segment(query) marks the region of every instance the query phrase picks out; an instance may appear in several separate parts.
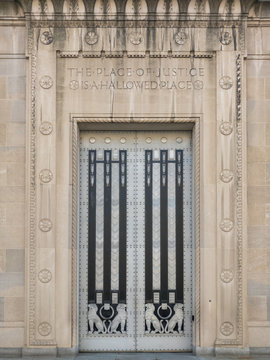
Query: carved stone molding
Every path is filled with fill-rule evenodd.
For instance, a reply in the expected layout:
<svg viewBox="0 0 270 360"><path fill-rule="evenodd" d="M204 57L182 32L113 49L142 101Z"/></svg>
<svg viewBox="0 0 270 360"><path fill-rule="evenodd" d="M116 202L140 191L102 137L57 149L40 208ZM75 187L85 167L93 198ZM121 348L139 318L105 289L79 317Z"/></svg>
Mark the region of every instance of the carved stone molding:
<svg viewBox="0 0 270 360"><path fill-rule="evenodd" d="M174 36L174 38L175 42L179 45L184 45L186 42L188 38L188 36L185 31L186 30L182 29L181 30L177 32Z"/></svg>

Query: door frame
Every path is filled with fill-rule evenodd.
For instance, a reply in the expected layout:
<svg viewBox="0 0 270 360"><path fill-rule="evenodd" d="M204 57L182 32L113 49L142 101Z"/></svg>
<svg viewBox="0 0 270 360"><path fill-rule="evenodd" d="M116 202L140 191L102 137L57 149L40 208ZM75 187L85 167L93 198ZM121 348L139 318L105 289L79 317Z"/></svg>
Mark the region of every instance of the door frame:
<svg viewBox="0 0 270 360"><path fill-rule="evenodd" d="M71 228L72 240L71 238L72 258L72 309L71 313L72 331L72 347L78 347L79 343L79 297L78 280L79 274L78 247L79 235L78 226L79 222L78 217L78 201L79 191L78 187L79 159L79 132L85 130L90 131L103 130L101 131L124 130L140 130L144 131L151 130L176 130L180 131L187 130L192 131L192 149L193 159L192 164L193 168L192 175L193 182L192 186L193 232L194 255L193 259L193 312L195 319L193 323L193 328L192 345L194 350L200 347L200 245L200 159L201 115L177 117L172 118L167 116L151 117L146 116L133 118L119 117L103 117L97 118L87 114L70 114L71 145L72 153L71 159L72 179L72 217Z"/></svg>

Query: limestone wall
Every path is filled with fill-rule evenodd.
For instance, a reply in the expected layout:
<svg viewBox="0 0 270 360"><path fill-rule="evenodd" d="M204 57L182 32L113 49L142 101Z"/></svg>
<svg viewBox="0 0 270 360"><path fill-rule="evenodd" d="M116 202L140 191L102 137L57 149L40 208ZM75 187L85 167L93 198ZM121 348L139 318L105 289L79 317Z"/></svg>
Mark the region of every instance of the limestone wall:
<svg viewBox="0 0 270 360"><path fill-rule="evenodd" d="M270 54L270 38L269 18L258 25L250 21L248 30L247 85L247 112L248 134L248 228L248 265L247 269L248 279L247 289L248 301L248 313L249 343L250 347L264 347L269 346L270 330ZM254 22L256 16L264 18L270 14L270 3L259 6L254 6L250 13Z"/></svg>
<svg viewBox="0 0 270 360"><path fill-rule="evenodd" d="M0 347L22 347L24 343L24 329L25 303L24 292L25 240L24 236L25 226L25 132L26 106L26 90L25 27L23 22L20 26L14 26L3 20L0 24L0 140ZM17 6L13 6L10 2L0 3L0 16L18 16L23 15Z"/></svg>

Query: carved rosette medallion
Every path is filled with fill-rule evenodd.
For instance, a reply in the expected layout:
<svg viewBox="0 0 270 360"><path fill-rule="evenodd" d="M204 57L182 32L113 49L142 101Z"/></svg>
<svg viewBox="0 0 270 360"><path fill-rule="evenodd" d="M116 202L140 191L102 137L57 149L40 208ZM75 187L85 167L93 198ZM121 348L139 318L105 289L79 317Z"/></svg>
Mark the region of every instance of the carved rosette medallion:
<svg viewBox="0 0 270 360"><path fill-rule="evenodd" d="M228 183L232 181L233 179L233 173L232 171L228 169L224 169L220 174L220 178L224 183Z"/></svg>
<svg viewBox="0 0 270 360"><path fill-rule="evenodd" d="M39 82L40 86L44 89L49 89L51 88L53 84L53 80L50 76L46 75L42 77L41 78Z"/></svg>
<svg viewBox="0 0 270 360"><path fill-rule="evenodd" d="M220 224L220 229L225 232L230 232L233 228L234 225L232 220L230 219L226 219L228 218L224 219L223 219Z"/></svg>
<svg viewBox="0 0 270 360"><path fill-rule="evenodd" d="M50 231L52 228L52 224L51 220L47 218L44 218L39 221L39 227L41 231L46 232Z"/></svg>
<svg viewBox="0 0 270 360"><path fill-rule="evenodd" d="M223 322L220 327L220 331L222 335L226 336L230 336L233 332L234 331L234 327L232 323L228 322Z"/></svg>
<svg viewBox="0 0 270 360"><path fill-rule="evenodd" d="M52 123L50 122L45 121L43 122L42 122L39 128L41 134L46 135L52 134L51 133L53 129Z"/></svg>
<svg viewBox="0 0 270 360"><path fill-rule="evenodd" d="M225 90L229 90L232 87L233 83L232 78L229 76L224 76L220 78L219 83L220 87Z"/></svg>
<svg viewBox="0 0 270 360"><path fill-rule="evenodd" d="M222 31L220 35L220 36L219 40L221 44L225 45L229 45L232 41L232 37L230 33L227 31Z"/></svg>
<svg viewBox="0 0 270 360"><path fill-rule="evenodd" d="M47 283L51 281L52 277L52 274L50 270L46 269L42 269L39 273L38 276L39 280L43 283Z"/></svg>
<svg viewBox="0 0 270 360"><path fill-rule="evenodd" d="M85 41L88 45L92 45L96 44L98 40L98 36L97 33L93 32L94 31L90 31L86 33L85 37Z"/></svg>
<svg viewBox="0 0 270 360"><path fill-rule="evenodd" d="M232 133L233 129L233 127L231 123L227 122L222 122L220 126L220 130L221 134L225 135L226 136L230 135Z"/></svg>
<svg viewBox="0 0 270 360"><path fill-rule="evenodd" d="M175 34L174 38L175 42L179 45L182 45L186 43L188 37L184 30L183 29L181 30Z"/></svg>
<svg viewBox="0 0 270 360"><path fill-rule="evenodd" d="M53 36L51 32L49 31L45 31L41 34L40 39L41 43L45 44L43 45L48 45L52 43L53 41Z"/></svg>
<svg viewBox="0 0 270 360"><path fill-rule="evenodd" d="M130 34L129 38L130 42L134 45L138 45L142 43L143 39L143 37L140 33L134 32Z"/></svg>
<svg viewBox="0 0 270 360"><path fill-rule="evenodd" d="M220 279L225 283L230 283L233 279L234 275L233 277L233 272L230 270L223 270L220 275Z"/></svg>
<svg viewBox="0 0 270 360"><path fill-rule="evenodd" d="M47 322L44 322L40 323L38 327L38 331L41 336L47 336L51 333L52 329L52 326Z"/></svg>
<svg viewBox="0 0 270 360"><path fill-rule="evenodd" d="M53 179L53 175L51 171L48 169L43 169L42 171L41 169L39 176L40 180L44 183L48 183Z"/></svg>
<svg viewBox="0 0 270 360"><path fill-rule="evenodd" d="M79 82L76 80L72 80L71 82L70 80L69 87L71 90L77 90L79 87Z"/></svg>
<svg viewBox="0 0 270 360"><path fill-rule="evenodd" d="M203 89L203 81L199 80L195 80L193 86L194 84L194 89L199 90Z"/></svg>

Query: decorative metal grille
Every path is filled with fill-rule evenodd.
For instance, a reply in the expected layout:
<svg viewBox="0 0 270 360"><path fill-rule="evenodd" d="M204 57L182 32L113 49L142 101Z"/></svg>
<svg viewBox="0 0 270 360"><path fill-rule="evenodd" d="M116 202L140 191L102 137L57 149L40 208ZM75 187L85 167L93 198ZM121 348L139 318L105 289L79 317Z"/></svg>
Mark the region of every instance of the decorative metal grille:
<svg viewBox="0 0 270 360"><path fill-rule="evenodd" d="M88 133L84 131L81 135L80 158L80 294L80 351L97 351L172 350L187 350L191 349L192 329L191 321L192 311L192 265L191 182L191 138L189 132L163 133L131 132L108 134L104 132ZM167 341L162 342L159 338L165 336Z"/></svg>

